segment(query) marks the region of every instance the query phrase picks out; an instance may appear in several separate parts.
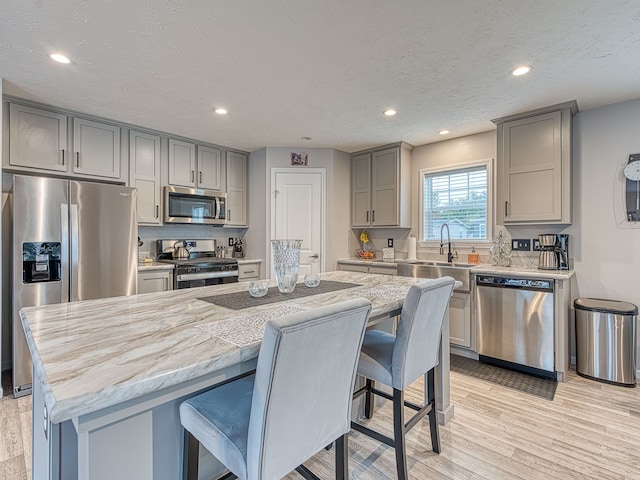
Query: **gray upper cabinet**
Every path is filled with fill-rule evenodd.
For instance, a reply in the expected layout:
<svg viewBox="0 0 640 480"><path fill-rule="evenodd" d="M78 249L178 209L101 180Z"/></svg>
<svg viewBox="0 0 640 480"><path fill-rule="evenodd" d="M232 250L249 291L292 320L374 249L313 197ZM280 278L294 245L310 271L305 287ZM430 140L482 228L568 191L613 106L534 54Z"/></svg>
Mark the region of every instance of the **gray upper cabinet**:
<svg viewBox="0 0 640 480"><path fill-rule="evenodd" d="M131 130L130 135L129 151L130 167L130 185L137 188L137 217L140 224L156 225L161 224L161 204L162 192L161 175L160 136L135 131Z"/></svg>
<svg viewBox="0 0 640 480"><path fill-rule="evenodd" d="M9 156L8 167L23 171L40 171L44 173L56 172L75 177L87 177L121 181L125 181L121 161L120 127L113 125L81 118L73 118L73 122L69 124L70 116L62 113L14 103L9 104ZM73 126L71 132L67 129L69 125ZM73 145L73 149L69 149L68 145Z"/></svg>
<svg viewBox="0 0 640 480"><path fill-rule="evenodd" d="M225 191L226 187L226 170L224 161L221 150L211 147L198 145L197 150L197 174L196 183L199 188L217 191Z"/></svg>
<svg viewBox="0 0 640 480"><path fill-rule="evenodd" d="M11 103L9 109L9 165L14 166L40 169L50 171L67 172L69 165L69 152L67 146L67 115L54 112Z"/></svg>
<svg viewBox="0 0 640 480"><path fill-rule="evenodd" d="M121 179L121 164L120 127L100 122L79 118L74 118L74 127L73 131L74 143L73 172L82 175Z"/></svg>
<svg viewBox="0 0 640 480"><path fill-rule="evenodd" d="M497 203L497 223L507 225L570 224L572 220L571 191L571 135L572 117L577 111L577 103L573 101L539 110L494 120L497 125L497 150L498 168Z"/></svg>
<svg viewBox="0 0 640 480"><path fill-rule="evenodd" d="M352 227L410 227L410 190L411 146L404 144L397 146L355 154L352 158Z"/></svg>
<svg viewBox="0 0 640 480"><path fill-rule="evenodd" d="M181 141L173 139L169 139L169 151L168 155L169 171L169 184L177 186L192 187L196 187L196 145L193 143Z"/></svg>
<svg viewBox="0 0 640 480"><path fill-rule="evenodd" d="M226 226L241 227L248 227L247 208L247 155L228 151L226 155L227 212L227 222Z"/></svg>
<svg viewBox="0 0 640 480"><path fill-rule="evenodd" d="M216 148L178 140L169 139L169 184L173 185L219 191L225 191L225 163L222 156L222 151Z"/></svg>

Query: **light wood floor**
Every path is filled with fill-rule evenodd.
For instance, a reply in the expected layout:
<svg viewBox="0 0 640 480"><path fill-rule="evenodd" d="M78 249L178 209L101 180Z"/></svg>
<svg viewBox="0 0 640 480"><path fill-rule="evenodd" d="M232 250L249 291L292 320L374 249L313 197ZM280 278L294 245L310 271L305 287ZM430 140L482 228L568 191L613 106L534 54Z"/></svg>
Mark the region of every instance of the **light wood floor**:
<svg viewBox="0 0 640 480"><path fill-rule="evenodd" d="M446 426L441 428L442 453L438 456L431 451L427 421L416 426L408 436L410 477L414 479L460 479L479 480L510 479L553 479L574 480L640 479L640 387L635 389L613 386L585 379L572 372L567 383L560 383L553 403L452 372L451 389L456 417ZM5 396L0 402L0 480L30 479L30 438L31 432L30 397L15 400ZM395 479L395 462L393 450L355 432L350 435L350 479ZM324 451L305 464L323 478L333 478L333 451ZM372 422L373 427L390 432L391 419L389 404L377 411ZM418 397L423 387L418 383L412 386L411 396ZM291 480L301 478L295 473L286 477Z"/></svg>

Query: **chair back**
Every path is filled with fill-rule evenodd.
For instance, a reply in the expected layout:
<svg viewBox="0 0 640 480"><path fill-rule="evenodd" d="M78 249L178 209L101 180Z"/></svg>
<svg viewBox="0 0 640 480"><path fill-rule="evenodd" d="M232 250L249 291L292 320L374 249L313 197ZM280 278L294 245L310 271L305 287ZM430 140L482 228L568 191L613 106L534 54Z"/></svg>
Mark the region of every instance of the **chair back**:
<svg viewBox="0 0 640 480"><path fill-rule="evenodd" d="M349 431L353 389L357 363L367 322L372 303L365 299L355 299L290 315L267 323L257 365L247 444L247 472L250 479L272 479L281 478L339 437Z"/></svg>
<svg viewBox="0 0 640 480"><path fill-rule="evenodd" d="M419 377L437 365L442 326L455 282L452 277L440 277L442 278L425 280L413 285L409 290L402 309L401 316L397 329L392 358L392 386L402 391Z"/></svg>

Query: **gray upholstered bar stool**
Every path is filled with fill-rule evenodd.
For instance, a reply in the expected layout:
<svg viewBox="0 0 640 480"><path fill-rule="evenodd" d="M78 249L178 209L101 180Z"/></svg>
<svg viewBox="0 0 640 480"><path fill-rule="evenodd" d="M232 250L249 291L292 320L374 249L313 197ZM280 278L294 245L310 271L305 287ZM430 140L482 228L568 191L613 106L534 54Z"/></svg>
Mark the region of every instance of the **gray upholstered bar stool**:
<svg viewBox="0 0 640 480"><path fill-rule="evenodd" d="M255 374L222 385L183 402L180 407L180 420L185 429L185 473L188 480L197 479L198 441L240 479L264 480L279 479L294 469L308 479L317 478L301 464L322 449L336 440L336 479L348 479L347 433L350 429L350 417L356 366L371 306L367 299L355 299L329 306L296 313L267 323L259 355ZM229 473L222 478L232 478Z"/></svg>
<svg viewBox="0 0 640 480"><path fill-rule="evenodd" d="M357 372L366 378L365 385L353 393L355 398L365 393L365 418L372 418L374 394L393 401L393 422L394 438L387 437L359 423L352 422L353 429L395 448L398 480L408 479L406 455L405 434L427 414L429 418L432 448L434 452L439 453L440 449L438 426L435 407L434 380L434 369L437 364L442 325L455 282L450 276L437 279L425 280L412 286L407 294L395 336L379 330L367 330L364 339ZM412 383L426 373L428 396L425 400L425 405L418 405L404 400L404 390ZM404 421L404 405L418 412L408 422ZM393 395L376 389L374 382L378 382L393 388Z"/></svg>

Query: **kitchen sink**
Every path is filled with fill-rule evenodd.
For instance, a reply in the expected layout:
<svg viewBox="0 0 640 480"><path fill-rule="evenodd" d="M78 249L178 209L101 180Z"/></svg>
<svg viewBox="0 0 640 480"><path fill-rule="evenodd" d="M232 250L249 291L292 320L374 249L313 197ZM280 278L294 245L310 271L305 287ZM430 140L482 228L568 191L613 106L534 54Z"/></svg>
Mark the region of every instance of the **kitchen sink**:
<svg viewBox="0 0 640 480"><path fill-rule="evenodd" d="M449 276L462 283L460 287L455 289L455 291L462 292L470 292L471 278L470 268L477 266L473 264L453 262L451 263L434 261L412 260L414 261L398 263L397 270L397 275L419 278L439 278L445 276Z"/></svg>

